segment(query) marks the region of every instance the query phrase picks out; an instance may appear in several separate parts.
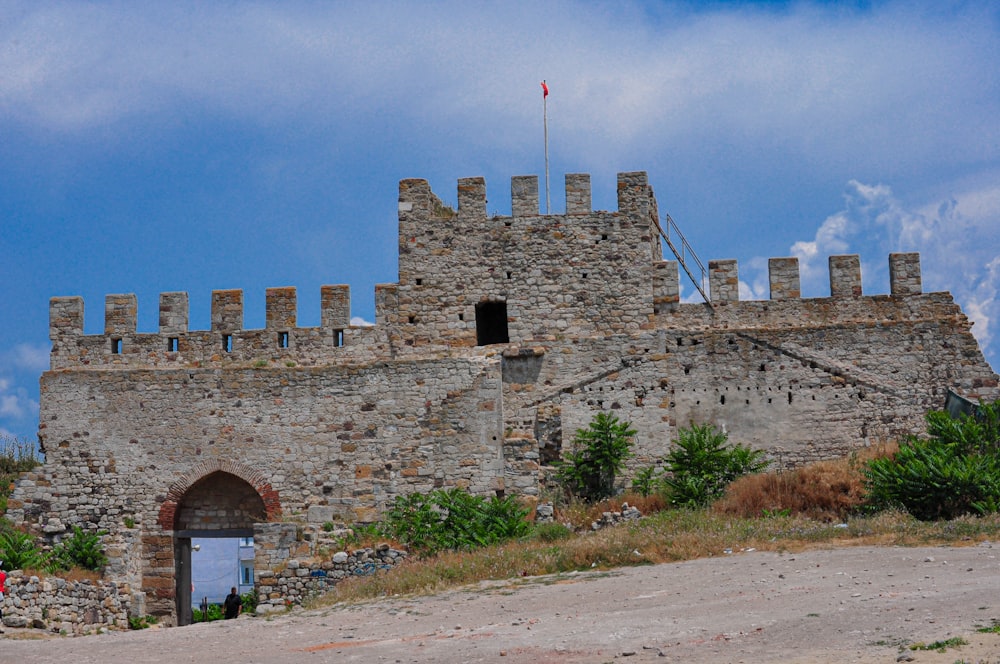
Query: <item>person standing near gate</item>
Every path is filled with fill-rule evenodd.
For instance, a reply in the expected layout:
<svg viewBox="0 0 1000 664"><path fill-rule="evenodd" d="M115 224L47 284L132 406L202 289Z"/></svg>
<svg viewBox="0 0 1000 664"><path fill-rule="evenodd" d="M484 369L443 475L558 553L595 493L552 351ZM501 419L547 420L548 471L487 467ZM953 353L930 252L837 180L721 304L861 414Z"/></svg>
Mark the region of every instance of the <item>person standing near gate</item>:
<svg viewBox="0 0 1000 664"><path fill-rule="evenodd" d="M240 597L237 593L236 587L232 587L231 592L225 599L223 607L224 609L224 619L235 619L242 611L242 601Z"/></svg>

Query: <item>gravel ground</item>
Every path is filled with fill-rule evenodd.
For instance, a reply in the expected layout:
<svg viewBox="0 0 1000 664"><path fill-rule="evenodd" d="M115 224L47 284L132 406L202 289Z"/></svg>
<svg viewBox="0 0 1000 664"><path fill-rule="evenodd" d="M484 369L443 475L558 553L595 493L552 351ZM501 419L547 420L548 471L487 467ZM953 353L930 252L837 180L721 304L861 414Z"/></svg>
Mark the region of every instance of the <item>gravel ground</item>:
<svg viewBox="0 0 1000 664"><path fill-rule="evenodd" d="M1000 635L975 633L975 628L1000 619L1000 547L987 543L966 547L850 547L781 554L751 551L680 563L486 583L425 597L397 597L355 605L294 612L268 618L242 616L234 621L72 638L40 635L37 631L8 629L0 645L0 661L20 664L217 662L223 659L248 663L351 662L491 662L544 664L548 662L835 662L1000 663ZM906 644L944 640L960 635L970 643L941 652L901 649Z"/></svg>

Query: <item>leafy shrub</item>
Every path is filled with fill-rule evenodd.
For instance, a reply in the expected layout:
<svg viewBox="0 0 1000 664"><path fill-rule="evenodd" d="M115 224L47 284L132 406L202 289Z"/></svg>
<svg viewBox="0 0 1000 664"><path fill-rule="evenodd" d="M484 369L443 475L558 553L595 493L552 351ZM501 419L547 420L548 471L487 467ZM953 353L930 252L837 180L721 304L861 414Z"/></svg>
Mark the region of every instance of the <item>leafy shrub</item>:
<svg viewBox="0 0 1000 664"><path fill-rule="evenodd" d="M50 555L41 551L32 535L13 528L0 532L0 558L3 562L3 569L9 571L19 569L39 569L46 568L50 561Z"/></svg>
<svg viewBox="0 0 1000 664"><path fill-rule="evenodd" d="M638 470L632 480L632 491L646 498L656 492L660 484L660 480L656 474L656 469L653 465Z"/></svg>
<svg viewBox="0 0 1000 664"><path fill-rule="evenodd" d="M243 614L253 614L256 610L259 600L259 598L256 587L240 596Z"/></svg>
<svg viewBox="0 0 1000 664"><path fill-rule="evenodd" d="M224 618L222 607L218 604L209 604L207 607L207 611L205 612L198 608L194 608L192 611L192 623L218 621Z"/></svg>
<svg viewBox="0 0 1000 664"><path fill-rule="evenodd" d="M564 524L556 522L535 524L529 538L544 542L553 542L567 539L574 536L575 532L569 527Z"/></svg>
<svg viewBox="0 0 1000 664"><path fill-rule="evenodd" d="M430 555L439 551L477 548L527 534L531 527L525 519L529 511L512 498L474 496L462 489L438 489L428 494L413 494L398 497L386 514L380 529L383 534L396 540L421 555Z"/></svg>
<svg viewBox="0 0 1000 664"><path fill-rule="evenodd" d="M85 532L78 526L74 526L72 536L64 540L53 549L52 560L63 569L69 569L73 567L80 567L84 569L98 571L102 570L108 561L103 549L101 538L107 531Z"/></svg>
<svg viewBox="0 0 1000 664"><path fill-rule="evenodd" d="M620 422L617 417L606 413L598 413L586 429L578 429L573 439L573 449L564 454L564 460L557 465L557 478L572 493L589 502L614 496L616 475L622 471L626 460L632 456L631 449L636 432L629 422Z"/></svg>
<svg viewBox="0 0 1000 664"><path fill-rule="evenodd" d="M129 628L133 630L138 630L145 629L158 622L157 616L148 615L146 616L129 616L128 618Z"/></svg>
<svg viewBox="0 0 1000 664"><path fill-rule="evenodd" d="M1000 506L1000 401L981 405L977 417L963 415L953 420L945 411L932 411L926 415L928 439L912 437L902 444L894 457L870 461L864 471L868 502L873 509L900 507L921 520L950 519L963 514L997 512Z"/></svg>
<svg viewBox="0 0 1000 664"><path fill-rule="evenodd" d="M678 433L678 440L666 457L666 467L669 474L663 479L670 491L670 502L676 506L692 507L705 505L722 495L727 485L741 476L761 472L770 463L763 458L764 452L739 445L727 446L728 435L712 425L693 425L689 428L681 428Z"/></svg>

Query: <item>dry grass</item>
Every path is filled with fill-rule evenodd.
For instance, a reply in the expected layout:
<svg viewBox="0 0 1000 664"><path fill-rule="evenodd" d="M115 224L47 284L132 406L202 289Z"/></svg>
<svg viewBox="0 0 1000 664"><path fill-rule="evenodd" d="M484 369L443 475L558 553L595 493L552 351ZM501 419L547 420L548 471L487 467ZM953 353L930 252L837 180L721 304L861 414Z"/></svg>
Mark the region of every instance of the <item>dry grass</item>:
<svg viewBox="0 0 1000 664"><path fill-rule="evenodd" d="M789 513L823 521L841 521L854 512L863 504L865 494L861 470L866 460L893 455L899 447L892 443L868 448L843 459L817 462L803 467L787 471L746 476L732 483L727 489L725 496L713 506L718 512L749 518L778 513Z"/></svg>
<svg viewBox="0 0 1000 664"><path fill-rule="evenodd" d="M708 510L674 510L656 513L637 522L552 542L528 539L468 552L451 552L423 560L412 560L388 572L343 580L330 593L314 602L315 607L387 596L422 594L483 581L675 561L726 555L743 550L799 551L820 546L967 544L1000 537L1000 517L965 518L947 522L920 522L905 514L885 513L870 517L857 517L840 524L793 516L747 519Z"/></svg>
<svg viewBox="0 0 1000 664"><path fill-rule="evenodd" d="M47 572L43 570L29 568L22 570L24 577L36 576L40 578L56 578L63 579L68 582L88 581L95 584L104 578L101 572L83 569L84 568L74 568L67 571Z"/></svg>

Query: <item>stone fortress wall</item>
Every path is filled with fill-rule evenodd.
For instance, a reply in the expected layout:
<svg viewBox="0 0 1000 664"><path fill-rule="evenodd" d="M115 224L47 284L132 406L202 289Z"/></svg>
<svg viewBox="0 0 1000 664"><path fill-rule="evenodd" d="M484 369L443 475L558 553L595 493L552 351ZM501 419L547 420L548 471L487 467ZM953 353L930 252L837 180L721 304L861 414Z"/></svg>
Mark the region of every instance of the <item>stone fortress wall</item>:
<svg viewBox="0 0 1000 664"><path fill-rule="evenodd" d="M917 254L890 255L890 295L864 295L858 256L830 257L830 297L802 299L796 258L770 259L770 300L739 301L736 260L709 262L711 304L681 303L678 262L662 259L656 200L644 172L618 174L618 211L592 211L589 175L566 175L566 214L539 215L537 176L512 178L512 216L488 215L483 178L460 179L457 211L441 202L424 180L403 180L399 187L399 281L376 287L376 326L350 326L350 289L342 285L321 287L321 326L298 327L295 288L267 289L265 329L243 329L242 290L213 291L210 331L189 330L187 293L162 293L158 332L138 333L135 295L107 295L104 334L84 335L82 298L54 297L50 305L51 369L42 376L39 435L47 463L19 484L8 513L57 539L72 525L108 530L113 540L127 519L143 532L129 584L150 594L149 605L163 614L173 611L178 533L276 523L371 522L397 495L459 485L480 494L538 495L545 469L599 410L610 410L638 429L633 469L661 461L679 427L693 422L718 424L737 442L764 448L782 467L844 454L859 447L922 431L925 411L942 407L948 388L970 397L996 397L998 380L970 332L971 325L949 293L923 293Z"/></svg>

